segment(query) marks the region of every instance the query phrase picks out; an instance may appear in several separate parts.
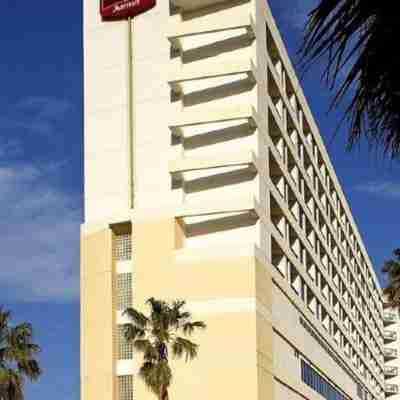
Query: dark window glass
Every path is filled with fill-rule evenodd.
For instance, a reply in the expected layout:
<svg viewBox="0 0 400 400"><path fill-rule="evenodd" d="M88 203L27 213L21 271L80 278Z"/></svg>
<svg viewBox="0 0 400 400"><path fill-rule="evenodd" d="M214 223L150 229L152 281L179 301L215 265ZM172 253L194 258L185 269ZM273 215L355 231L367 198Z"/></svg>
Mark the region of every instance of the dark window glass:
<svg viewBox="0 0 400 400"><path fill-rule="evenodd" d="M347 400L345 396L341 393L334 387L324 378L315 370L308 364L303 360L301 362L301 371L302 381L318 393L323 397L328 400Z"/></svg>

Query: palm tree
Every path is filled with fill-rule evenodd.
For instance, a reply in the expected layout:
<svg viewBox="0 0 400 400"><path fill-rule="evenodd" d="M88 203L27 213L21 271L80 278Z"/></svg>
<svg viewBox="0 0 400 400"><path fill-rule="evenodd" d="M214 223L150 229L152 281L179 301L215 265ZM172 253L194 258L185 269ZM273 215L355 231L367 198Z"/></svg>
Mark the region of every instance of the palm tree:
<svg viewBox="0 0 400 400"><path fill-rule="evenodd" d="M400 53L396 50L400 33L398 3L390 1L337 0L320 0L319 4L310 14L301 51L304 66L309 67L311 63L322 58L327 62L323 75L331 90L341 81L331 106L336 107L349 95L350 100L345 109L344 119L348 120L350 124L348 143L350 148L362 138L366 138L370 146L376 145L393 158L400 156L400 81L399 77L400 63Z"/></svg>
<svg viewBox="0 0 400 400"><path fill-rule="evenodd" d="M35 357L40 350L39 346L32 342L33 334L32 326L27 323L20 324L14 327L10 326L11 313L0 307L0 400L24 400L24 394L23 392L25 380L28 379L32 381L37 380L41 373L39 364Z"/></svg>
<svg viewBox="0 0 400 400"><path fill-rule="evenodd" d="M389 305L396 308L400 307L400 249L397 249L393 252L394 258L385 262L382 271L386 274L387 278L387 284L384 290L384 294L386 295L386 300Z"/></svg>
<svg viewBox="0 0 400 400"><path fill-rule="evenodd" d="M175 301L170 304L164 301L151 298L146 302L150 307L151 315L147 316L133 308L126 309L125 314L130 317L131 323L125 325L125 337L127 341L132 343L135 350L143 355L143 363L140 368L139 375L143 380L148 388L156 395L159 400L168 400L168 389L171 383L173 374L169 362L170 352L177 359L184 357L187 361L193 360L198 355L198 345L188 339L196 330L207 328L203 321L193 321L190 313L184 309L185 301Z"/></svg>

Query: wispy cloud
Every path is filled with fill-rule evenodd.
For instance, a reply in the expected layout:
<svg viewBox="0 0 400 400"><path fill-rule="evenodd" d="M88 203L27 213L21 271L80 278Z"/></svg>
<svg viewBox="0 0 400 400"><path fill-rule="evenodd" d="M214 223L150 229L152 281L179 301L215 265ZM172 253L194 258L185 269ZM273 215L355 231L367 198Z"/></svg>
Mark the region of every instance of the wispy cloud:
<svg viewBox="0 0 400 400"><path fill-rule="evenodd" d="M53 301L64 302L78 299L79 288L79 226L81 219L79 200L49 184L48 169L31 165L14 165L6 168L0 168L0 214L2 230L0 242L0 289L3 293L2 300L27 301Z"/></svg>
<svg viewBox="0 0 400 400"><path fill-rule="evenodd" d="M388 181L384 182L375 181L371 181L363 184L358 185L354 188L358 191L368 193L374 195L381 196L389 198L396 198L394 199L400 198L400 183Z"/></svg>

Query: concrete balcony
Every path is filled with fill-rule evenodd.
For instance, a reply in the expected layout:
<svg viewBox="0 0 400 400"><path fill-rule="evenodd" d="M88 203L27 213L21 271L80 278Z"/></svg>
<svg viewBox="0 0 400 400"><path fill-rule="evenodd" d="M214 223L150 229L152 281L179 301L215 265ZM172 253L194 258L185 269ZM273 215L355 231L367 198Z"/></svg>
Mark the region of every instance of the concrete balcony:
<svg viewBox="0 0 400 400"><path fill-rule="evenodd" d="M387 330L385 330L383 334L384 340L386 343L396 341L397 339L397 333L393 331Z"/></svg>
<svg viewBox="0 0 400 400"><path fill-rule="evenodd" d="M392 359L397 358L398 354L398 353L396 349L388 348L384 348L384 358L387 359Z"/></svg>
<svg viewBox="0 0 400 400"><path fill-rule="evenodd" d="M226 21L217 20L213 21L205 20L188 19L184 21L177 19L175 19L168 24L167 38L175 49L182 49L182 41L188 38L193 38L194 36L212 34L231 31L233 36L235 33L237 40L247 43L252 42L256 34L256 26L251 14L244 13L240 13L233 18ZM210 1L215 2L215 0ZM238 36L236 35L242 33Z"/></svg>
<svg viewBox="0 0 400 400"><path fill-rule="evenodd" d="M172 4L176 7L183 10L187 11L192 10L204 8L208 6L215 5L221 3L223 3L227 0L172 0Z"/></svg>
<svg viewBox="0 0 400 400"><path fill-rule="evenodd" d="M384 325L388 325L393 324L397 322L396 314L392 312L388 311L385 311L383 314L383 319Z"/></svg>
<svg viewBox="0 0 400 400"><path fill-rule="evenodd" d="M386 395L394 395L399 393L399 390L398 385L392 384L385 384L385 391Z"/></svg>
<svg viewBox="0 0 400 400"><path fill-rule="evenodd" d="M233 154L222 155L206 158L183 158L169 162L169 169L171 174L175 174L196 171L211 169L216 169L230 167L252 166L252 168L256 171L257 159L255 155L252 151L244 151Z"/></svg>
<svg viewBox="0 0 400 400"><path fill-rule="evenodd" d="M384 373L385 377L390 378L398 376L398 367L392 366L385 366L384 369Z"/></svg>
<svg viewBox="0 0 400 400"><path fill-rule="evenodd" d="M246 82L243 78L247 77L248 82L256 83L258 74L257 70L252 60L248 59L249 60L239 60L235 62L231 61L224 63L210 63L208 66L203 64L200 67L195 65L186 65L170 72L169 81L171 88L176 94L185 93L185 85L209 79L213 79L215 85L218 85L218 79L225 79L228 77L232 77L237 76L237 79L242 78L242 83Z"/></svg>

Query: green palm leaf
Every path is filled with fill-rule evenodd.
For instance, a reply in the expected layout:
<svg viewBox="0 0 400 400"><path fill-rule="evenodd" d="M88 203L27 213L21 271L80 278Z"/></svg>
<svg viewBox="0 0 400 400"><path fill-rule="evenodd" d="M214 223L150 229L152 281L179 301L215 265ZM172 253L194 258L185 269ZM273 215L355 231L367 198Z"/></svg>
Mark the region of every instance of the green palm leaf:
<svg viewBox="0 0 400 400"><path fill-rule="evenodd" d="M188 361L192 360L197 357L198 351L198 345L194 343L187 339L181 337L177 337L174 341L172 347L173 353L176 358L182 358L184 355L187 362Z"/></svg>
<svg viewBox="0 0 400 400"><path fill-rule="evenodd" d="M168 400L168 389L171 384L173 375L169 362L170 351L175 358L185 358L187 362L197 357L198 353L198 345L184 337L177 336L177 332L181 332L185 336L190 336L198 329L203 329L207 326L201 321L191 321L191 313L185 309L186 302L181 300L176 300L170 304L164 301L153 298L149 298L147 302L150 308L150 315L148 317L134 309L130 309L126 311L126 315L131 318L131 323L125 325L125 338L132 344L135 351L143 355L143 362L139 370L139 375L149 389L156 395L159 400Z"/></svg>
<svg viewBox="0 0 400 400"><path fill-rule="evenodd" d="M129 308L125 310L123 314L129 317L132 321L135 324L139 327L143 329L145 329L149 321L147 317L142 313L133 308Z"/></svg>
<svg viewBox="0 0 400 400"><path fill-rule="evenodd" d="M31 324L25 323L18 325L14 327L10 326L11 313L0 308L0 399L5 400L24 400L24 394L23 392L25 379L33 381L38 379L41 374L41 370L38 361L34 358L40 350L39 346L33 343L33 330Z"/></svg>
<svg viewBox="0 0 400 400"><path fill-rule="evenodd" d="M136 325L132 324L125 324L124 327L124 335L127 340L130 341L134 340L138 338L142 338L146 336L146 331Z"/></svg>
<svg viewBox="0 0 400 400"><path fill-rule="evenodd" d="M183 324L182 329L185 335L191 336L197 329L204 329L206 328L206 324L202 321L196 321L194 322L187 322Z"/></svg>
<svg viewBox="0 0 400 400"><path fill-rule="evenodd" d="M387 284L383 291L386 298L387 303L393 307L400 307L400 250L396 249L393 253L395 259L387 260L384 264L382 271L386 276Z"/></svg>
<svg viewBox="0 0 400 400"><path fill-rule="evenodd" d="M339 0L320 0L318 6L311 11L301 51L303 58L304 66L308 67L316 61L323 59L327 66L322 74L331 90L341 81L331 106L336 107L349 96L348 104L344 116L350 123L348 142L350 148L362 138L366 138L371 145L379 145L394 158L400 156L400 81L397 74L400 68L400 54L396 51L388 51L388 49L396 48L399 34L397 3L389 1Z"/></svg>

